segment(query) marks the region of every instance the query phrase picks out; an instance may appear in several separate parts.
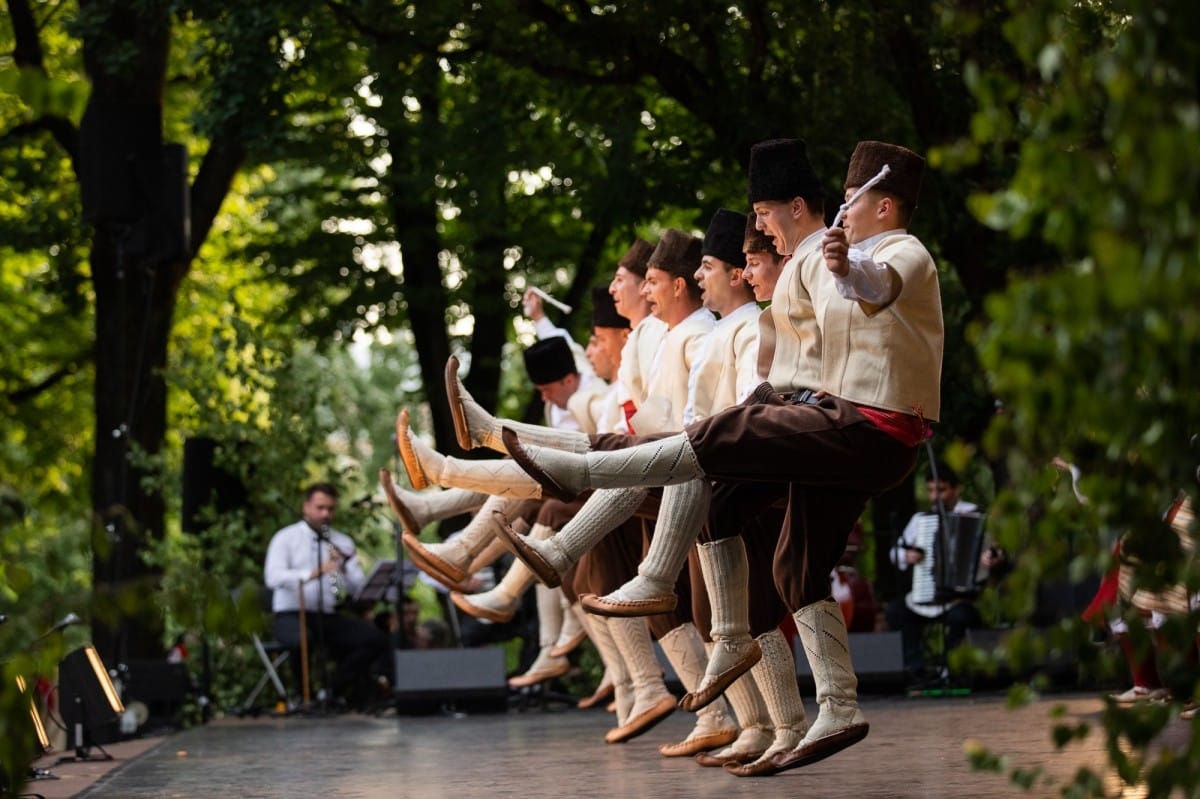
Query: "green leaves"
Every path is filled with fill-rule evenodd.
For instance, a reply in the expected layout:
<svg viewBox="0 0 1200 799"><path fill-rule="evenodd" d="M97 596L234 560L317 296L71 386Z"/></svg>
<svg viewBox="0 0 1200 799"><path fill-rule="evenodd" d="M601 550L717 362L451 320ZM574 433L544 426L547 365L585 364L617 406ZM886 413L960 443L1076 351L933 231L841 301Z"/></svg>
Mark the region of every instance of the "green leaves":
<svg viewBox="0 0 1200 799"><path fill-rule="evenodd" d="M43 70L31 67L15 67L11 65L0 69L0 94L8 94L19 98L25 108L25 119L33 120L48 116L62 117L77 124L82 115L88 92L87 84L75 76L64 77L48 76Z"/></svg>

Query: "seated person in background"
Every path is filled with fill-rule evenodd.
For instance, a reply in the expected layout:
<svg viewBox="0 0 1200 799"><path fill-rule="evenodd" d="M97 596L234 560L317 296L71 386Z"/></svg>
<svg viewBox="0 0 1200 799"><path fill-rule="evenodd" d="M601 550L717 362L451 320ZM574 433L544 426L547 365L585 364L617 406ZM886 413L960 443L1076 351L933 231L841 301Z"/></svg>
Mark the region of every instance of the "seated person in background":
<svg viewBox="0 0 1200 799"><path fill-rule="evenodd" d="M982 628L982 617L971 599L957 598L944 602L925 600L925 596L933 597L925 582L934 578L930 570L934 553L925 550L933 544L932 530L936 530L940 513L971 514L980 513L977 505L960 499L961 488L957 474L945 464L935 464L936 480L931 476L926 482L931 512L914 514L890 552L892 563L903 572L913 568L913 588L903 597L889 602L886 611L888 628L902 632L904 668L908 676L918 680L924 678L925 667L923 641L926 626L935 623L942 625L944 632L943 650L948 653L963 641L966 630ZM978 581L982 582L1007 566L1007 558L1003 551L993 547L983 546L981 550Z"/></svg>
<svg viewBox="0 0 1200 799"><path fill-rule="evenodd" d="M431 618L420 623L417 629L416 649L437 649L449 647L451 642L451 633L450 628L444 620Z"/></svg>
<svg viewBox="0 0 1200 799"><path fill-rule="evenodd" d="M273 591L272 608L275 614L275 636L280 643L291 649L299 649L301 637L300 610L303 602L308 650L316 657L326 656L337 664L328 686L323 686L333 697L351 707L366 708L375 697L378 676L387 674L388 634L366 619L343 612L339 604L356 592L366 580L353 540L349 536L331 528L338 502L337 489L329 483L315 483L305 490L300 521L276 531L268 547L264 567L264 584Z"/></svg>

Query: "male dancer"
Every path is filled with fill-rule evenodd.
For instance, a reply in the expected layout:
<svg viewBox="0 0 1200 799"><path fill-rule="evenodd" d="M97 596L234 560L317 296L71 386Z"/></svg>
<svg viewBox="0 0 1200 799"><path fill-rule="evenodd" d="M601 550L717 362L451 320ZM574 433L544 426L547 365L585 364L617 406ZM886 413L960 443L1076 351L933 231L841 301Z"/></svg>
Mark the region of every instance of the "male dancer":
<svg viewBox="0 0 1200 799"><path fill-rule="evenodd" d="M869 729L858 707L844 621L828 594L828 575L868 498L897 485L916 463L917 446L938 414L943 328L936 268L926 249L906 229L919 193L924 160L904 148L880 142L861 142L853 154L846 178L845 228L830 228L824 235L821 252L838 290L814 297L823 337L821 396L801 395L788 404L763 403L738 406L691 425L683 434L661 438L621 452L574 455L533 445L525 449L514 434L503 435L510 454L550 491L568 497L585 488L701 484L680 495L664 494L663 512L677 514L682 522L660 532L636 579L592 605L597 612L654 613L675 603L671 586L694 536L696 506L707 507L708 478L793 483L789 519L780 547L794 557L776 560L776 582L793 612L812 665L820 709L818 718L796 749L774 757L781 769L812 763L862 739ZM549 566L534 549L522 550L536 572Z"/></svg>

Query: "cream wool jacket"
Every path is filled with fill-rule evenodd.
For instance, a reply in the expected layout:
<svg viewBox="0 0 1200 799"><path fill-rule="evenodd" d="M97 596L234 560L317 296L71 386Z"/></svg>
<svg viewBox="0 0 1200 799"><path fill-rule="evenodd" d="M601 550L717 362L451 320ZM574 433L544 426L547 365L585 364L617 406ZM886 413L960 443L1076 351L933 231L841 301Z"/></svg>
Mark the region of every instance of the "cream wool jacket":
<svg viewBox="0 0 1200 799"><path fill-rule="evenodd" d="M716 321L714 315L706 309L700 308L668 331L653 364L646 402L639 406L639 413L633 417L634 432L640 435L662 432L675 432L683 429L683 414L688 402L688 379L692 366L700 355L704 339L712 330Z"/></svg>
<svg viewBox="0 0 1200 799"><path fill-rule="evenodd" d="M826 267L820 246L825 229L823 228L805 238L785 265L776 284L768 311L774 326L774 351L766 379L778 393L791 393L802 388L817 389L821 383L822 336L815 310L813 297L824 291L834 291L833 278Z"/></svg>
<svg viewBox="0 0 1200 799"><path fill-rule="evenodd" d="M760 308L751 301L718 320L704 341L700 357L692 367L689 377L689 397L682 421L684 426L744 400L759 382L757 371L757 362Z"/></svg>
<svg viewBox="0 0 1200 799"><path fill-rule="evenodd" d="M866 252L875 263L889 265L900 277L903 285L893 302L869 316L858 302L846 299L833 289L814 293L815 306L821 326L823 352L821 388L851 402L876 408L920 415L930 421L938 421L940 410L940 387L944 332L937 267L921 241L901 229L880 234L853 246Z"/></svg>

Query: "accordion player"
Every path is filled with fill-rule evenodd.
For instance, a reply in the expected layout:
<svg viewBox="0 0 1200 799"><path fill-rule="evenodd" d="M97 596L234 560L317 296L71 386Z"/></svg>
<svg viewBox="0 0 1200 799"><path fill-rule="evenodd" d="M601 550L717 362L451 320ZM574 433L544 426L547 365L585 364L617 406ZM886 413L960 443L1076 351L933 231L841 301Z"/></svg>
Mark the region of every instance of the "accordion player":
<svg viewBox="0 0 1200 799"><path fill-rule="evenodd" d="M891 550L891 561L901 572L912 571L912 586L908 593L891 601L887 607L888 628L902 631L905 667L911 676L919 676L924 669L923 630L926 624L941 624L945 632L945 650L949 651L965 637L966 630L982 627L982 619L972 600L977 596L981 582L989 576L989 571L1008 563L1002 552L986 545L982 513L975 504L958 499L958 483L948 469L939 469L939 483L929 482L931 504L940 508L940 512L918 513L913 516Z"/></svg>

